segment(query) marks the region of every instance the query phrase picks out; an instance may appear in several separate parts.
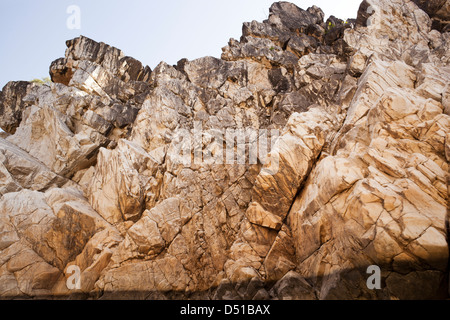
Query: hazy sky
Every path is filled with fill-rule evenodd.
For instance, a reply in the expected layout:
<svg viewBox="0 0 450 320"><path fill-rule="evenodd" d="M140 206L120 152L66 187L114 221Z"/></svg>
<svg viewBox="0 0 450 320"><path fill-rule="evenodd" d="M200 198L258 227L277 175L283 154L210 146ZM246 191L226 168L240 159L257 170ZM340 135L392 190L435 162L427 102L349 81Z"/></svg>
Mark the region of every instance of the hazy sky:
<svg viewBox="0 0 450 320"><path fill-rule="evenodd" d="M181 58L193 59L209 55L220 57L223 48L230 38L240 39L243 22L255 20L262 21L268 17L268 9L274 0L167 0L163 1L141 0L0 0L0 90L9 80L26 80L47 77L50 63L59 57L63 57L66 49L65 41L76 37L81 34L96 40L115 46L153 69L161 60L173 65ZM298 6L305 9L315 4L324 10L326 17L334 15L341 19L355 18L361 0L291 0ZM67 13L67 8L73 4L80 8L81 29L70 30L67 26L67 20L71 15Z"/></svg>

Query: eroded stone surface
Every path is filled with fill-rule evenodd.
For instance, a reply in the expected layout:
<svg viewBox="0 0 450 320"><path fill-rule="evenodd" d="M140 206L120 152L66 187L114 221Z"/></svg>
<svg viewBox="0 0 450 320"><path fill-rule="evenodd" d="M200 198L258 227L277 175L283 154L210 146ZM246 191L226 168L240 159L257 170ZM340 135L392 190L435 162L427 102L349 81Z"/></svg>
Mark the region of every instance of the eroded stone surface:
<svg viewBox="0 0 450 320"><path fill-rule="evenodd" d="M190 61L182 58L175 67L162 62L152 71L116 48L82 37L67 41L67 54L50 65L51 85L10 82L0 94L1 126L6 132L0 140L0 297L144 298L283 299L401 299L448 298L448 163L450 156L449 78L450 38L445 29L446 1L421 2L364 0L356 18L344 21L332 16L327 19L317 6L304 10L286 2L273 3L267 21L244 23L241 40L231 39L220 58L206 57ZM366 285L368 265L378 265L382 271L382 290L369 290ZM72 265L80 268L81 288L70 291L66 285ZM227 158L226 147L245 154L245 160ZM260 152L249 151L264 137Z"/></svg>

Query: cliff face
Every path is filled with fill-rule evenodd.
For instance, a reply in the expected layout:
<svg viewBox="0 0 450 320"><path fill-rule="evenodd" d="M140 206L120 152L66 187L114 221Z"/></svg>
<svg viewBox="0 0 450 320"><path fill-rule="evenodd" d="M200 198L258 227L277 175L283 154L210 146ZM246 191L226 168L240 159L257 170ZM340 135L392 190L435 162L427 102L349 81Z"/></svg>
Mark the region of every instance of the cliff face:
<svg viewBox="0 0 450 320"><path fill-rule="evenodd" d="M81 37L68 41L66 55L50 65L51 86L10 81L0 93L0 127L7 132L0 141L0 297L152 298L273 299L413 299L448 298L449 259L448 166L450 155L450 35L446 21L450 20L449 1L367 0L362 3L356 20L341 21L332 16L324 22L324 14L317 6L304 10L286 2L273 3L268 21L244 23L241 40L231 39L220 58L206 57L191 61L183 59L174 67L162 62L153 70L115 48ZM367 288L368 267L375 264L381 271L381 289ZM80 289L70 290L66 287L74 266L80 269Z"/></svg>

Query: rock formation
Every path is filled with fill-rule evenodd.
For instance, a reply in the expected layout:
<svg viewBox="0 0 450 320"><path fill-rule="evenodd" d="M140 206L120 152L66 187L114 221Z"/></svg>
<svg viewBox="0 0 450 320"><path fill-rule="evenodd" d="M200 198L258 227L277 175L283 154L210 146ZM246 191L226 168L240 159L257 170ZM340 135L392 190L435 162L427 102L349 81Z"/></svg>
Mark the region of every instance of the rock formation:
<svg viewBox="0 0 450 320"><path fill-rule="evenodd" d="M0 93L0 126L5 132L0 139L0 298L193 299L448 299L449 264L448 163L450 156L450 1L364 0L355 20L344 21L332 16L325 21L324 13L316 6L304 10L286 1L272 4L268 21L244 23L241 40L230 39L220 58L206 57L190 61L182 59L174 67L162 62L153 70L125 54L121 50L82 36L67 42L66 56L50 64L51 85L39 85L27 82L9 82ZM367 268L374 265L381 269L381 289L369 288ZM80 271L79 288L69 288L74 265Z"/></svg>

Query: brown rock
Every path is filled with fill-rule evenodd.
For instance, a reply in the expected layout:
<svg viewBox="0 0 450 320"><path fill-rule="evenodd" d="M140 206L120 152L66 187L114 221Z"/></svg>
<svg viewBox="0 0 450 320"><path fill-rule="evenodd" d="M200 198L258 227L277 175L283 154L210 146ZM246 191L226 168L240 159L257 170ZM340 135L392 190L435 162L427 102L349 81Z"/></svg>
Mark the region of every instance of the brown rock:
<svg viewBox="0 0 450 320"><path fill-rule="evenodd" d="M450 38L445 32L447 1L366 1L362 2L356 21L326 17L317 6L304 10L284 1L273 3L267 21L245 23L240 41L231 39L220 58L181 59L174 67L162 62L152 71L120 50L82 36L67 42L66 56L53 62L49 70L54 83L40 86L23 82L10 82L0 94L0 127L7 131L0 140L0 298L265 299L448 299L448 200L450 123L448 94ZM367 267L375 265L381 269L381 290L367 287ZM81 289L71 290L66 285L71 267L80 268Z"/></svg>

